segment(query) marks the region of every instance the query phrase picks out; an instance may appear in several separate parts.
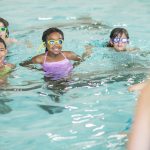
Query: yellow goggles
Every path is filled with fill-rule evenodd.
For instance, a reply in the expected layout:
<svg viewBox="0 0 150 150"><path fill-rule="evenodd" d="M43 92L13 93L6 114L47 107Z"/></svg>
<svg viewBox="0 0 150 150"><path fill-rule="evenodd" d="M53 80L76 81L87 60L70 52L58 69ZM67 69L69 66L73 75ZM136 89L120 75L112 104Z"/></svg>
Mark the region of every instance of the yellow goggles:
<svg viewBox="0 0 150 150"><path fill-rule="evenodd" d="M50 40L46 42L50 45L58 44L61 45L63 44L63 40L59 39L61 40ZM45 48L45 42L42 42L42 43L37 50L37 52L38 52L43 49Z"/></svg>
<svg viewBox="0 0 150 150"><path fill-rule="evenodd" d="M46 42L50 45L58 44L61 45L63 44L63 40L59 39L60 40L50 40Z"/></svg>

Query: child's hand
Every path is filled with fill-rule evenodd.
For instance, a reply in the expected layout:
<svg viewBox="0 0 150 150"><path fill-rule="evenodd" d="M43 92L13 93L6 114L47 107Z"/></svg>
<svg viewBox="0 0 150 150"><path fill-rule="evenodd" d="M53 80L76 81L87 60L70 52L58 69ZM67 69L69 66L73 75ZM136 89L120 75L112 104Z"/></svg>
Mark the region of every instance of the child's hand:
<svg viewBox="0 0 150 150"><path fill-rule="evenodd" d="M92 54L92 50L93 46L89 45L85 46L85 53L88 55L86 56L90 56Z"/></svg>
<svg viewBox="0 0 150 150"><path fill-rule="evenodd" d="M90 57L92 53L92 47L94 46L88 45L85 46L85 51L82 56L83 61L86 57Z"/></svg>

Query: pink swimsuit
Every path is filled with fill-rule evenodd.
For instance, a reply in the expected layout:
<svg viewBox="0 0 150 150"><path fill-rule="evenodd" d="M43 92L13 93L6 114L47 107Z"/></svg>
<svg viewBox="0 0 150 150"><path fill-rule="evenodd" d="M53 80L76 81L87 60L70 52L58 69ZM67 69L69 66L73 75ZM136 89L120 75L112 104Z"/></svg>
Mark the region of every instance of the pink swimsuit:
<svg viewBox="0 0 150 150"><path fill-rule="evenodd" d="M46 62L46 58L48 53L47 51L44 59L44 63L42 65L44 72L45 70L45 75L46 77L50 77L53 80L58 80L64 78L65 78L70 74L71 74L73 67L73 65L71 63L66 57L63 53L61 53L64 57L65 59L62 60L57 62Z"/></svg>

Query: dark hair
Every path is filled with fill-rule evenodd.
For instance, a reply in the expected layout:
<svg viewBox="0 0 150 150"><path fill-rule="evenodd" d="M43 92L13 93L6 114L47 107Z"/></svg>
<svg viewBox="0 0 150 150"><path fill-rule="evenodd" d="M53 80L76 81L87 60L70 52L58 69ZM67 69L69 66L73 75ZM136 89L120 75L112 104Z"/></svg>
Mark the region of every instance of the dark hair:
<svg viewBox="0 0 150 150"><path fill-rule="evenodd" d="M51 28L50 28L46 30L43 32L42 41L46 43L47 39L47 36L51 34L52 33L57 32L62 35L62 39L64 40L64 34L63 33L60 29L53 27ZM48 51L47 47L45 51Z"/></svg>
<svg viewBox="0 0 150 150"><path fill-rule="evenodd" d="M0 43L3 43L5 47L6 50L7 47L5 42L1 37L0 39Z"/></svg>
<svg viewBox="0 0 150 150"><path fill-rule="evenodd" d="M114 39L116 37L120 34L121 37L123 34L126 34L124 35L128 38L126 39L129 39L129 35L127 30L123 28L115 28L111 31L110 35L110 39ZM109 41L107 44L107 47L112 47L112 45Z"/></svg>
<svg viewBox="0 0 150 150"><path fill-rule="evenodd" d="M7 28L6 33L7 33L6 37L9 37L9 32L8 28L9 24L8 21L0 17L0 22L1 22L5 25L3 26Z"/></svg>

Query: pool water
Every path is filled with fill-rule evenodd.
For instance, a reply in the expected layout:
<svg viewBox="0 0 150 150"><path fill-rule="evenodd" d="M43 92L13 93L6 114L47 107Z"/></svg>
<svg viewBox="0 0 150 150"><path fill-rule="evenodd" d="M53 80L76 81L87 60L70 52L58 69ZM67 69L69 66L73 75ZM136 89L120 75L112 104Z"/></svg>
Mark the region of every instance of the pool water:
<svg viewBox="0 0 150 150"><path fill-rule="evenodd" d="M112 1L108 0L96 0L90 1L78 0L74 1L60 0L53 1L45 0L41 1L35 0L31 1L7 0L1 0L1 17L6 18L10 24L10 36L17 39L21 42L9 47L9 53L7 59L11 63L16 64L16 69L8 76L6 85L0 85L0 149L5 150L9 150L13 149L18 150L50 150L85 150L126 150L127 134L129 132L138 93L129 93L127 89L129 85L139 82L146 78L149 74L150 53L149 52L150 43L149 38L150 2L147 0L135 0L131 1L117 0ZM93 52L91 56L74 69L73 75L71 80L67 82L45 82L43 78L43 72L19 66L19 63L37 54L37 50L41 43L42 32L49 27L59 27L64 33L65 37L64 46L64 50L71 50L80 55L82 55L85 45L89 44L93 45ZM115 27L124 27L129 31L130 39L130 46L140 48L140 50L132 52L118 53L101 45L109 39L110 31ZM33 44L29 47L29 43Z"/></svg>

